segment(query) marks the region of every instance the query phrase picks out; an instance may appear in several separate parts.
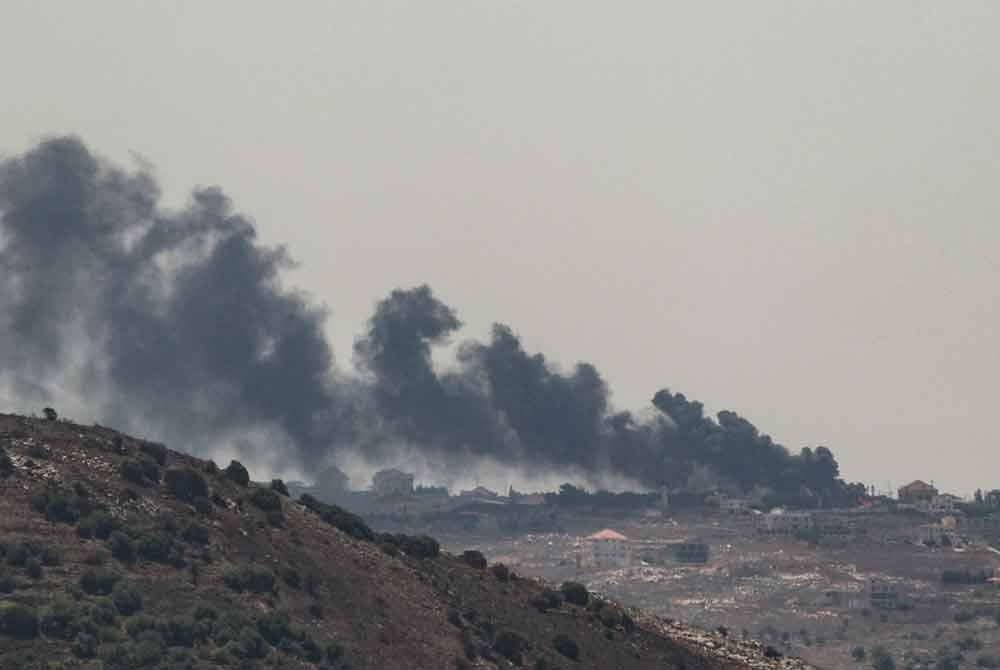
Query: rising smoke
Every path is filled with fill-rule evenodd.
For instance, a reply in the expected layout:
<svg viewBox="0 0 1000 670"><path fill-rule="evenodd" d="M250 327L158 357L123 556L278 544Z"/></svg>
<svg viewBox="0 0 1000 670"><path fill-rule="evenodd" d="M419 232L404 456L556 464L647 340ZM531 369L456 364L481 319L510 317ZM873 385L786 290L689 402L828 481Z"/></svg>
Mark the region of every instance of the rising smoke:
<svg viewBox="0 0 1000 670"><path fill-rule="evenodd" d="M595 367L584 362L564 374L540 355L527 352L513 329L497 323L488 342L462 343L453 369L440 373L432 363L432 351L456 336L462 325L454 310L435 297L429 286L396 290L379 302L364 334L354 344L355 375L338 372L323 330L326 313L280 283L281 271L291 263L284 249L259 245L252 222L236 213L221 190L197 189L185 209L172 213L159 206L159 187L147 171L128 172L96 157L76 138L56 138L0 165L0 382L21 402L72 403L84 398L93 414L114 425L151 432L184 449L212 449L219 440L241 440L274 465L312 468L330 460L335 453L353 451L372 461L387 460L403 445L447 466L491 463L625 477L649 486L690 487L695 479L738 490L766 487L794 496L804 491L833 496L839 487L836 461L825 447L793 456L735 413L722 411L716 420L705 417L701 405L663 389L652 400L660 415L643 421L609 406L607 385Z"/></svg>

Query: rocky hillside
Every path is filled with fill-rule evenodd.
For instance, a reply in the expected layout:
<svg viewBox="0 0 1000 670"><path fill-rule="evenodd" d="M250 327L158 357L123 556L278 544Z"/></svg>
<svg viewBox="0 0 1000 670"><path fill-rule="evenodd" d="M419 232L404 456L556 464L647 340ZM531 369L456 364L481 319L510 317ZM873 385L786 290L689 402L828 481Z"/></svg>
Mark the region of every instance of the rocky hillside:
<svg viewBox="0 0 1000 670"><path fill-rule="evenodd" d="M373 533L357 516L307 497L293 502L279 480L265 486L252 483L248 472L236 462L224 468L100 426L86 427L63 421L0 415L0 669L248 668L658 668L697 669L803 667L797 660L768 658L761 646L690 631L598 599L578 585L553 586L522 578L473 551L456 557L441 552L433 538Z"/></svg>

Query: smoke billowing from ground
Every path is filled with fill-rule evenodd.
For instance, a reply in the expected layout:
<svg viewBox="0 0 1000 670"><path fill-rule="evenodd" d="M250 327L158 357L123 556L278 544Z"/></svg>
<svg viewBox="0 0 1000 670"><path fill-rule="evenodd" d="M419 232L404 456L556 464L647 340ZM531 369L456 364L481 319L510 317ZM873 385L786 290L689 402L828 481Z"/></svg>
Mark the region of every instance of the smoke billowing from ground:
<svg viewBox="0 0 1000 670"><path fill-rule="evenodd" d="M535 467L629 478L650 486L694 487L699 481L747 491L758 485L798 496L803 490L832 496L838 487L836 463L828 450L805 451L794 457L735 414L723 411L717 421L702 416L702 407L664 389L653 398L660 415L643 421L610 409L607 386L595 367L582 363L562 374L540 354L528 353L510 327L496 323L489 341L462 344L453 370L439 373L432 364L432 349L458 334L460 318L427 287L396 291L379 303L353 354L360 375L339 374L323 332L325 312L280 284L280 273L290 262L284 250L260 246L252 223L237 213L219 189L198 189L182 212L169 212L158 206L159 188L149 173L124 171L96 157L75 138L52 139L0 165L0 379L12 395L23 400L73 405L73 397L83 399L104 422L155 432L178 446L211 448L213 440L244 440L275 466L310 468L329 460L335 452L352 451L375 463L391 457L403 445L430 460L466 468L480 460L521 468Z"/></svg>

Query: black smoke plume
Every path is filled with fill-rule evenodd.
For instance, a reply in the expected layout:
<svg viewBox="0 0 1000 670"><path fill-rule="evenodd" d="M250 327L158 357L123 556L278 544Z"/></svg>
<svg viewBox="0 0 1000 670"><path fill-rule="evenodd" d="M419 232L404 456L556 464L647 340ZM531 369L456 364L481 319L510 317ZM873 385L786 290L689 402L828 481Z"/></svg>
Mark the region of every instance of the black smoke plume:
<svg viewBox="0 0 1000 670"><path fill-rule="evenodd" d="M273 462L311 468L329 460L338 449L353 450L374 461L388 458L401 443L445 464L472 463L481 458L516 467L626 476L648 487L697 488L693 481L734 491L766 490L774 499L801 502L835 499L846 491L831 451L822 447L792 455L733 411L706 418L701 404L663 389L651 401L660 414L645 421L610 407L607 384L593 365L582 363L563 373L539 353L528 353L511 327L497 323L488 342L462 342L453 366L439 372L433 362L433 350L456 337L462 325L457 314L426 286L396 290L378 304L365 332L354 344L358 376L339 375L323 333L326 313L280 283L280 274L291 263L284 249L259 245L252 222L236 213L225 195L216 188L197 189L184 209L174 213L159 206L159 187L147 171L128 172L94 156L78 139L57 137L0 164L0 381L16 398L55 403L75 393L105 422L153 431L184 449L211 448L216 440L241 436Z"/></svg>
<svg viewBox="0 0 1000 670"><path fill-rule="evenodd" d="M152 423L169 439L187 443L249 428L269 432L278 440L286 439L301 462L317 462L345 426L331 376L332 356L321 329L326 314L280 286L279 273L290 262L284 250L260 247L252 223L233 212L230 202L217 188L196 190L185 210L171 214L158 206L159 188L147 172L128 173L98 159L77 139L61 138L46 141L22 156L4 161L0 170L0 208L2 239L0 254L0 366L16 395L31 395L32 389L64 390L72 369L76 391L104 404L99 413L106 421L125 426Z"/></svg>

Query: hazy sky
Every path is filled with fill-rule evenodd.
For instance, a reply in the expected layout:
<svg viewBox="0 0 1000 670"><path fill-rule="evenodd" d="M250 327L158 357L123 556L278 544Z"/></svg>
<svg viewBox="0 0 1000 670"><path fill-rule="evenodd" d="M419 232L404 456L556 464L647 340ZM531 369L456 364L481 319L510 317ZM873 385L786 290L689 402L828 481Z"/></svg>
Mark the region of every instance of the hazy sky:
<svg viewBox="0 0 1000 670"><path fill-rule="evenodd" d="M735 409L788 447L823 444L833 448L847 477L884 485L920 477L963 493L979 486L1000 486L994 417L1000 371L1000 5L993 1L731 2L456 1L452 2L54 2L0 0L0 154L19 153L47 134L75 133L109 159L150 161L176 205L195 184L220 184L258 224L264 242L285 243L302 265L289 279L331 309L329 329L341 367L350 366L350 346L377 301L393 288L426 282L464 318L467 336L484 337L492 321L511 323L529 348L567 365L588 359L609 379L617 407L639 409L664 385L704 401L710 410Z"/></svg>

